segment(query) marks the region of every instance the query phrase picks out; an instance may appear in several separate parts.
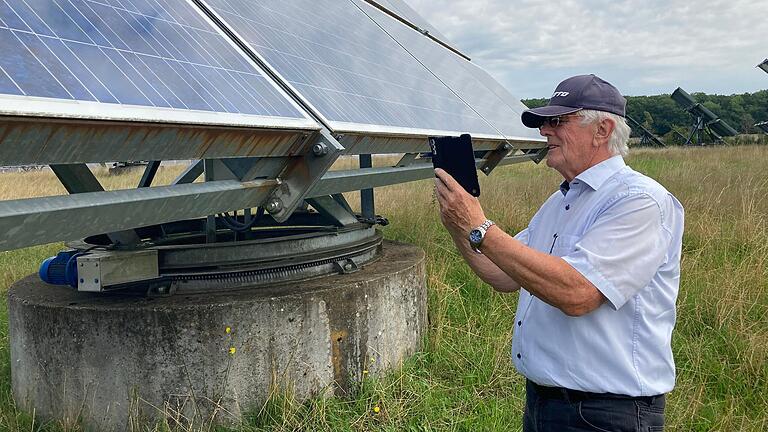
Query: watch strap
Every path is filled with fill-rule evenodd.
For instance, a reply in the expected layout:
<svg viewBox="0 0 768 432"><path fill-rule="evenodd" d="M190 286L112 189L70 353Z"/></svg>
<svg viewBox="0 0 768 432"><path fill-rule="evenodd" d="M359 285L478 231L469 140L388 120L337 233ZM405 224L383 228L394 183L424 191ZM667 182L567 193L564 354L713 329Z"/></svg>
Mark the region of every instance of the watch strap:
<svg viewBox="0 0 768 432"><path fill-rule="evenodd" d="M488 229L495 224L491 219L487 219L481 225L477 227L470 231L470 238L469 240L470 246L475 252L480 253L479 247L482 243L485 237L485 235ZM471 233L475 231L479 231L481 235L479 241L475 242L472 242Z"/></svg>

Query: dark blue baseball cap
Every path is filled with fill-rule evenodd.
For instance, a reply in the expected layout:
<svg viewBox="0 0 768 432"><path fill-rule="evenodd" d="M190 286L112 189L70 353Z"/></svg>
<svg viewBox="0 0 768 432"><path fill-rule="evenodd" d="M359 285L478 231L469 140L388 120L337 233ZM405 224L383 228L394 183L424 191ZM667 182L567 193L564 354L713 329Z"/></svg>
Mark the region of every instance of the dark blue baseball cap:
<svg viewBox="0 0 768 432"><path fill-rule="evenodd" d="M532 128L540 128L547 117L554 117L573 113L583 109L588 109L609 112L625 118L626 100L614 86L593 74L574 76L563 81L558 85L547 106L527 110L522 113L522 121L525 126Z"/></svg>

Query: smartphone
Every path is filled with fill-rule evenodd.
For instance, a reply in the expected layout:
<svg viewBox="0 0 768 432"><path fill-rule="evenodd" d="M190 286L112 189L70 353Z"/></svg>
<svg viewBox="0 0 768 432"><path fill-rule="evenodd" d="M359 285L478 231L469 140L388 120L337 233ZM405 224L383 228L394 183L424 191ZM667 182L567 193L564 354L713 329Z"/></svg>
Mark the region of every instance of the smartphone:
<svg viewBox="0 0 768 432"><path fill-rule="evenodd" d="M432 161L434 167L443 169L455 179L467 192L476 197L480 197L480 190L471 138L469 134L464 134L458 137L433 137L429 138L429 142L432 152Z"/></svg>

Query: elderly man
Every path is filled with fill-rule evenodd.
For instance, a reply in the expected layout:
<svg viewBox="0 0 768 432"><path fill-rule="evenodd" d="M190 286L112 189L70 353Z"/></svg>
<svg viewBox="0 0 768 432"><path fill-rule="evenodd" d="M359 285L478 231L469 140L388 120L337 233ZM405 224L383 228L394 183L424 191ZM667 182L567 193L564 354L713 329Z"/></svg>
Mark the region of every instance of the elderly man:
<svg viewBox="0 0 768 432"><path fill-rule="evenodd" d="M665 394L674 387L675 371L670 339L675 322L675 304L679 285L683 216L682 205L661 185L624 164L630 130L625 121L626 101L615 87L592 74L569 78L559 84L547 106L523 112L522 119L526 126L539 129L548 142L547 165L565 177L561 185L538 210L526 229L512 238L487 219L477 199L466 193L447 172L437 169L436 189L443 222L464 258L479 277L500 292L519 292L511 355L517 370L527 378L524 431L655 431L664 429Z"/></svg>

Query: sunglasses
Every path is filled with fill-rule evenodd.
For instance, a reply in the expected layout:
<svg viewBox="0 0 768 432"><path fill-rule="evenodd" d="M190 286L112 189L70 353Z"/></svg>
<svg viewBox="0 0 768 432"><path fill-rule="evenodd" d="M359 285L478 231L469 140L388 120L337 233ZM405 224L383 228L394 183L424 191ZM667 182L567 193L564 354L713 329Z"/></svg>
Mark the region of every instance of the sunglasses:
<svg viewBox="0 0 768 432"><path fill-rule="evenodd" d="M572 117L576 117L576 115L565 115L561 116L551 117L546 117L540 127L547 125L554 129L558 127L563 124L568 123Z"/></svg>

